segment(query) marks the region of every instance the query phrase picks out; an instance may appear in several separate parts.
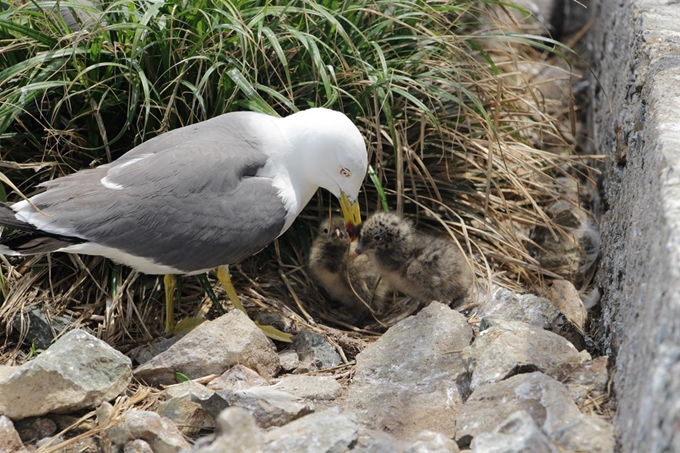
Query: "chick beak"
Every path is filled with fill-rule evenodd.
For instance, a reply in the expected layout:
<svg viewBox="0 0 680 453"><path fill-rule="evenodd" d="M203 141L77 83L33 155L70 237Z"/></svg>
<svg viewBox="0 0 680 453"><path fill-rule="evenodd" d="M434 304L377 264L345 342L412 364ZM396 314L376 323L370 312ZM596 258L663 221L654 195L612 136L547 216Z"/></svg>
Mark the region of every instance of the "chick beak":
<svg viewBox="0 0 680 453"><path fill-rule="evenodd" d="M358 227L361 223L361 218L360 207L358 201L351 203L345 193L341 191L340 204L346 227L352 242L358 238Z"/></svg>

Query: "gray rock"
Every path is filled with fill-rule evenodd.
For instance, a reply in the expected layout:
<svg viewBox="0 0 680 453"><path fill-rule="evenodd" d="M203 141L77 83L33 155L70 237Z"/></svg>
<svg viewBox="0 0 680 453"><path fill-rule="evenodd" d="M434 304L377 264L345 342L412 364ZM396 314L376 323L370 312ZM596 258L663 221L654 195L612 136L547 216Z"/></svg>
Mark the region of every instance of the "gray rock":
<svg viewBox="0 0 680 453"><path fill-rule="evenodd" d="M175 386L168 387L164 392L169 399L160 403L156 411L161 417L165 417L172 421L180 430L184 434L191 437L194 437L202 430L215 428L215 418L210 412L204 409L201 403L211 397L215 393L206 387L192 381L188 381Z"/></svg>
<svg viewBox="0 0 680 453"><path fill-rule="evenodd" d="M352 450L352 453L402 453L408 444L407 442L396 438L387 432L364 428L360 428L359 434L356 444Z"/></svg>
<svg viewBox="0 0 680 453"><path fill-rule="evenodd" d="M218 433L214 440L209 445L200 445L193 449L191 453L260 453L263 451L264 439L264 434L257 426L254 418L247 410L237 407L231 407L223 411L217 419Z"/></svg>
<svg viewBox="0 0 680 453"><path fill-rule="evenodd" d="M460 451L458 445L450 438L440 433L424 430L417 437L416 441L404 450L404 453L457 453Z"/></svg>
<svg viewBox="0 0 680 453"><path fill-rule="evenodd" d="M473 453L560 453L554 445L541 430L530 414L522 410L512 414L496 428L493 432L487 433L482 433L475 437L471 445Z"/></svg>
<svg viewBox="0 0 680 453"><path fill-rule="evenodd" d="M593 345L591 340L586 337L580 330L561 313L553 322L549 330L561 336L573 344L577 350L582 351L586 350L589 341Z"/></svg>
<svg viewBox="0 0 680 453"><path fill-rule="evenodd" d="M568 390L564 385L540 372L516 375L503 381L485 385L478 387L470 396L463 407L456 421L456 439L460 445L468 443L479 434L491 432L516 411L523 410L529 413L548 436L567 426L583 416L572 400Z"/></svg>
<svg viewBox="0 0 680 453"><path fill-rule="evenodd" d="M581 297L573 284L566 280L555 280L548 291L547 296L565 317L567 321L573 325L580 333L584 332L588 316L586 307L582 301Z"/></svg>
<svg viewBox="0 0 680 453"><path fill-rule="evenodd" d="M261 330L244 314L238 310L233 310L215 320L202 323L165 351L139 367L135 371L135 377L148 383L167 384L175 383L174 372L180 372L193 379L212 374L220 374L233 365L242 364L256 370L259 374L268 378L274 375L279 369L278 356L272 344Z"/></svg>
<svg viewBox="0 0 680 453"><path fill-rule="evenodd" d="M107 402L103 402L96 410L96 421L98 426L102 426L109 422L115 413L114 406Z"/></svg>
<svg viewBox="0 0 680 453"><path fill-rule="evenodd" d="M105 436L107 440L110 444L118 447L122 447L134 438L128 426L123 418L122 422L112 426L104 431Z"/></svg>
<svg viewBox="0 0 680 453"><path fill-rule="evenodd" d="M125 444L123 451L123 453L154 453L150 445L145 441L140 439L136 439Z"/></svg>
<svg viewBox="0 0 680 453"><path fill-rule="evenodd" d="M56 337L64 330L73 324L73 319L68 316L47 316L41 308L35 308L25 312L17 313L13 321L13 328L25 335L23 342L28 344L32 344L38 349L44 350L49 348Z"/></svg>
<svg viewBox="0 0 680 453"><path fill-rule="evenodd" d="M0 382L1 382L5 380L15 372L19 367L17 366L0 365Z"/></svg>
<svg viewBox="0 0 680 453"><path fill-rule="evenodd" d="M103 452L109 452L116 453L118 449L114 449L109 433L108 428L113 421L115 415L115 411L112 405L108 402L104 402L95 410L96 418L96 424L99 429L101 429L98 441L100 448Z"/></svg>
<svg viewBox="0 0 680 453"><path fill-rule="evenodd" d="M124 391L131 379L131 363L129 359L102 341L81 330L74 330L64 335L47 350L34 359L22 365L4 381L0 382L0 413L14 419L41 415L51 412L67 412L94 407L114 398Z"/></svg>
<svg viewBox="0 0 680 453"><path fill-rule="evenodd" d="M124 418L124 423L131 437L127 440L140 439L148 443L155 453L177 453L183 448L189 448L190 444L185 440L180 430L169 420L160 416L155 412L135 410L126 414Z"/></svg>
<svg viewBox="0 0 680 453"><path fill-rule="evenodd" d="M223 390L216 392L216 397L218 396L223 399L226 408L234 406L245 408L253 415L259 427L264 428L268 428L274 426L281 426L313 411L313 406L300 401L297 397L285 392L277 390L270 386L265 387L255 387L243 390Z"/></svg>
<svg viewBox="0 0 680 453"><path fill-rule="evenodd" d="M286 392L296 397L307 401L332 400L338 397L341 391L341 386L333 377L328 376L292 375L288 375L273 386L276 390Z"/></svg>
<svg viewBox="0 0 680 453"><path fill-rule="evenodd" d="M279 353L279 358L282 370L288 372L295 370L299 365L300 361L297 352L294 350L286 350Z"/></svg>
<svg viewBox="0 0 680 453"><path fill-rule="evenodd" d="M602 419L594 417L582 416L582 417L552 433L551 437L555 443L562 447L562 451L573 451L595 453L613 453L615 448L614 426Z"/></svg>
<svg viewBox="0 0 680 453"><path fill-rule="evenodd" d="M519 372L536 371L549 372L564 364L575 364L580 362L579 354L575 347L565 339L558 335L533 325L517 321L508 321L492 318L485 318L480 326L481 332L472 345L463 352L463 357L472 371L470 387L473 390L481 385L501 381Z"/></svg>
<svg viewBox="0 0 680 453"><path fill-rule="evenodd" d="M353 453L399 453L403 452L403 447L399 448L392 442L387 441L383 439L373 439L366 445L361 445L357 446L350 451Z"/></svg>
<svg viewBox="0 0 680 453"><path fill-rule="evenodd" d="M454 433L454 422L463 403L463 396L467 391L467 371L459 353L470 344L473 333L464 316L440 303L432 303L419 313L400 322L391 328L377 341L369 346L357 356L357 366L354 378L348 389L345 408L357 413L359 420L370 428L387 431L400 438L413 439L424 429L435 430L451 437Z"/></svg>
<svg viewBox="0 0 680 453"><path fill-rule="evenodd" d="M268 453L340 453L348 451L357 439L359 427L355 415L351 413L342 412L336 407L324 411L308 415L279 428L274 429L266 433L265 438L266 445L264 451Z"/></svg>
<svg viewBox="0 0 680 453"><path fill-rule="evenodd" d="M553 321L559 314L559 310L549 299L530 294L521 295L500 286L494 286L491 297L486 299L480 297L481 305L472 311L480 318L491 317L498 319L520 321L547 329L550 328Z"/></svg>
<svg viewBox="0 0 680 453"><path fill-rule="evenodd" d="M204 400L195 400L195 402L199 402L204 410L211 414L216 418L220 413L228 407L228 402L217 393L213 393L211 396Z"/></svg>
<svg viewBox="0 0 680 453"><path fill-rule="evenodd" d="M304 328L294 337L292 345L298 355L300 363L298 368L302 371L316 371L334 367L342 364L341 358L336 350L328 341L324 336Z"/></svg>
<svg viewBox="0 0 680 453"><path fill-rule="evenodd" d="M609 361L607 356L603 356L592 360L574 364L565 364L547 374L565 384L570 391L575 402L579 405L583 403L588 395L595 397L602 395L606 392L609 379L608 366Z"/></svg>
<svg viewBox="0 0 680 453"><path fill-rule="evenodd" d="M147 362L161 353L166 351L174 344L182 338L186 334L180 334L167 338L160 338L149 344L141 345L131 350L128 355L133 360L141 365Z"/></svg>
<svg viewBox="0 0 680 453"><path fill-rule="evenodd" d="M269 385L269 382L254 371L242 365L235 365L218 377L209 382L207 387L211 390L215 391L222 390L243 390L249 388Z"/></svg>
<svg viewBox="0 0 680 453"><path fill-rule="evenodd" d="M8 417L4 416L0 416L0 453L21 452L25 452L22 441L11 420Z"/></svg>
<svg viewBox="0 0 680 453"><path fill-rule="evenodd" d="M168 386L164 389L163 393L167 399L178 398L186 396L191 396L193 395L199 398L204 399L210 397L214 392L213 390L195 381L187 381L174 385Z"/></svg>

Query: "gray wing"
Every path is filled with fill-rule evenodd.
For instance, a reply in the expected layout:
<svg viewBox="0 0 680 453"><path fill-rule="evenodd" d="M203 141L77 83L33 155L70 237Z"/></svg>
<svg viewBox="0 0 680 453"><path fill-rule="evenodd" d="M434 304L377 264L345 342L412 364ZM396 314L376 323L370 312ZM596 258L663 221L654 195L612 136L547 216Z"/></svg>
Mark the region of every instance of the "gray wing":
<svg viewBox="0 0 680 453"><path fill-rule="evenodd" d="M185 272L191 272L237 262L261 250L280 234L285 223L286 211L271 180L257 176L257 171L265 165L268 158L256 133L249 128L250 122L244 115L227 114L212 120L166 133L133 149L116 162L61 178L47 184L49 189L31 200L51 219L41 229L71 234L92 242L121 250ZM101 183L104 177L109 188Z"/></svg>

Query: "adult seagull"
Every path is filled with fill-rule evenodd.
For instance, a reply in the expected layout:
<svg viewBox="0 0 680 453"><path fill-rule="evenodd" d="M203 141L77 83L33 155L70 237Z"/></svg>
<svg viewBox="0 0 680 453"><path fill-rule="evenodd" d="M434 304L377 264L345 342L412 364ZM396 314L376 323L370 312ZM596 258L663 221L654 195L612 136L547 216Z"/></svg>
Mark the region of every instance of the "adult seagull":
<svg viewBox="0 0 680 453"><path fill-rule="evenodd" d="M351 227L360 223L358 194L367 170L366 146L358 129L344 114L323 108L313 108L280 118L252 112L233 112L162 134L132 149L114 162L78 172L42 184L47 190L26 200L11 204L0 204L0 225L17 230L15 234L0 239L0 254L27 255L49 252L63 252L103 256L147 274L166 274L167 318L173 317L169 274L200 274L219 266L218 275L234 304L242 308L230 281L227 265L236 263L258 252L287 230L320 186L339 198L345 222Z"/></svg>

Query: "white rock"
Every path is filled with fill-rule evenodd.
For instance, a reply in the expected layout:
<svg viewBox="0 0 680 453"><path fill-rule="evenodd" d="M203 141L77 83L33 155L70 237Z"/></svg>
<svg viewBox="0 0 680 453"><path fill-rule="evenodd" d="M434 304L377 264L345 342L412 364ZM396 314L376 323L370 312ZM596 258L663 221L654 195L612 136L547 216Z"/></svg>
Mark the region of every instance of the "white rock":
<svg viewBox="0 0 680 453"><path fill-rule="evenodd" d="M458 445L450 438L440 433L424 430L417 436L417 440L411 445L404 450L404 453L457 453L460 451Z"/></svg>
<svg viewBox="0 0 680 453"><path fill-rule="evenodd" d="M257 426L254 418L247 410L237 407L230 407L221 412L217 420L218 432L215 440L207 445L199 446L193 449L191 453L260 453L263 451L264 439L264 434Z"/></svg>
<svg viewBox="0 0 680 453"><path fill-rule="evenodd" d="M492 432L515 412L522 410L530 414L542 430L552 440L554 434L580 420L583 416L574 402L568 390L564 385L540 372L515 375L503 381L480 386L468 398L456 421L456 439L459 444L469 442L478 435Z"/></svg>
<svg viewBox="0 0 680 453"><path fill-rule="evenodd" d="M330 376L291 375L288 375L275 384L274 388L280 391L284 391L297 397L308 401L327 400L332 400L338 397L341 391L341 387L337 380Z"/></svg>
<svg viewBox="0 0 680 453"><path fill-rule="evenodd" d="M308 415L279 428L274 429L266 433L265 438L266 443L265 448L265 453L338 453L348 451L350 446L356 442L359 428L354 414L342 412L336 407L321 412Z"/></svg>
<svg viewBox="0 0 680 453"><path fill-rule="evenodd" d="M407 318L391 328L377 341L364 349L357 357L357 366L354 378L348 390L345 408L356 413L362 423L373 429L387 431L399 438L413 440L424 429L434 430L453 438L454 422L463 403L460 382L467 381L467 370L461 358L461 351L471 343L472 331L464 316L444 305L436 302L431 304L415 316Z"/></svg>
<svg viewBox="0 0 680 453"><path fill-rule="evenodd" d="M543 432L529 413L523 410L520 410L512 414L504 421L491 433L482 433L475 437L471 445L473 453L559 453L559 451Z"/></svg>
<svg viewBox="0 0 680 453"><path fill-rule="evenodd" d="M34 359L21 366L0 384L0 413L14 419L18 419L46 414L52 412L67 412L99 406L102 402L111 400L124 391L131 379L131 362L127 357L112 348L107 344L82 330L74 330L64 335L49 348Z"/></svg>
<svg viewBox="0 0 680 453"><path fill-rule="evenodd" d="M132 439L140 439L148 443L155 453L177 453L183 448L189 448L190 444L186 441L178 428L168 419L160 416L155 412L135 410L125 414L124 423Z"/></svg>
<svg viewBox="0 0 680 453"><path fill-rule="evenodd" d="M26 452L23 446L21 439L12 422L7 416L0 416L0 452L4 453L17 452Z"/></svg>
<svg viewBox="0 0 680 453"><path fill-rule="evenodd" d="M473 390L482 385L503 380L512 375L520 372L535 371L549 372L565 364L577 364L581 361L577 350L569 341L554 333L544 330L540 327L517 321L508 321L492 318L484 318L480 329L484 329L472 345L463 352L463 357L472 371L470 387Z"/></svg>
<svg viewBox="0 0 680 453"><path fill-rule="evenodd" d="M180 372L193 379L213 374L220 374L233 365L241 364L253 369L266 378L271 378L279 369L279 359L274 347L262 331L244 314L238 310L233 310L215 320L202 323L166 350L148 361L135 370L135 377L148 383L161 384L175 384L175 372Z"/></svg>

